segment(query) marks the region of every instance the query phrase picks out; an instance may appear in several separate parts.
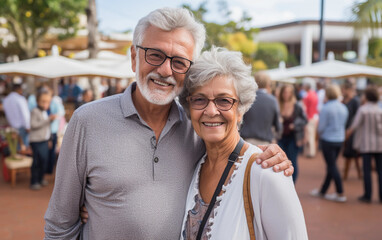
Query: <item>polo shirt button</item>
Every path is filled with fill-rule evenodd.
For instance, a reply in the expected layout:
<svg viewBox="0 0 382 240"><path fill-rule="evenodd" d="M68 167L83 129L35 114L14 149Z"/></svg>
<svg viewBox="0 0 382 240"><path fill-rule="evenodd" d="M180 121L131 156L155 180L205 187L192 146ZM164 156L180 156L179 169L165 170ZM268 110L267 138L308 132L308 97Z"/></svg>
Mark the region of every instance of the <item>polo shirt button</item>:
<svg viewBox="0 0 382 240"><path fill-rule="evenodd" d="M159 158L157 157L155 157L154 160L155 163L158 163L159 162Z"/></svg>

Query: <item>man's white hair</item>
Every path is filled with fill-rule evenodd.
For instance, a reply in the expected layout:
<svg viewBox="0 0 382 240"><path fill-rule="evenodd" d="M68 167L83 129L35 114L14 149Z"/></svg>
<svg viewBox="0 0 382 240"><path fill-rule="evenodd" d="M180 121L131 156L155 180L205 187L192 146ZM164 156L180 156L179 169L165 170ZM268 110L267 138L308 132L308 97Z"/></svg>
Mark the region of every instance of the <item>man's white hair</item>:
<svg viewBox="0 0 382 240"><path fill-rule="evenodd" d="M153 11L146 16L140 19L134 31L133 40L133 45L140 45L143 41L146 29L150 26L153 26L165 31L171 31L177 28L183 28L189 31L193 37L195 45L193 53L193 59L198 58L204 45L206 32L204 26L200 23L196 21L193 15L189 10L182 8L161 8Z"/></svg>

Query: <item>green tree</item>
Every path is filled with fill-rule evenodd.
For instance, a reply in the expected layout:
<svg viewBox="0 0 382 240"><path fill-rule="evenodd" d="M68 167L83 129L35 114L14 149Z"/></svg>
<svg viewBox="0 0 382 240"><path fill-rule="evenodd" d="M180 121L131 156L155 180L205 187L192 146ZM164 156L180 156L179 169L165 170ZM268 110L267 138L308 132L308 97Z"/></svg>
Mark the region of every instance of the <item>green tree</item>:
<svg viewBox="0 0 382 240"><path fill-rule="evenodd" d="M243 55L245 62L250 63L252 62L255 51L256 52L257 48L257 44L252 40L248 39L246 35L244 33L240 32L235 32L237 33L232 33L224 34L223 41L225 47L231 50L238 51L240 51Z"/></svg>
<svg viewBox="0 0 382 240"><path fill-rule="evenodd" d="M30 58L35 56L38 50L37 46L50 28L55 28L60 29L60 37L63 38L75 35L79 21L78 14L84 12L87 5L87 0L0 0L0 16L7 20L6 26L15 37L17 46L20 50L21 54L20 58Z"/></svg>
<svg viewBox="0 0 382 240"><path fill-rule="evenodd" d="M352 10L353 14L352 19L357 29L365 28L369 28L369 27L374 30L382 27L382 0L368 0L364 2L361 2L358 1L353 5Z"/></svg>
<svg viewBox="0 0 382 240"><path fill-rule="evenodd" d="M369 58L382 58L382 39L378 38L374 38L369 40L369 45L368 54Z"/></svg>
<svg viewBox="0 0 382 240"><path fill-rule="evenodd" d="M353 5L352 10L353 14L352 19L357 30L371 28L373 34L377 33L378 29L382 28L382 0L368 0L363 2L357 2ZM382 68L382 39L373 38L369 40L369 50L368 54L367 65L378 67ZM382 83L382 78L372 77L369 79L374 83L381 85Z"/></svg>
<svg viewBox="0 0 382 240"><path fill-rule="evenodd" d="M288 51L286 46L282 43L259 43L258 46L258 50L257 50L255 59L257 60L261 60L265 63L268 68L277 68L280 61L287 61L288 59Z"/></svg>
<svg viewBox="0 0 382 240"><path fill-rule="evenodd" d="M189 9L194 15L196 19L203 23L206 29L207 39L206 37L205 49L210 49L212 45L229 48L228 40L230 39L230 35L234 35L239 32L245 35L248 40L253 40L254 34L258 32L258 29L250 27L249 26L252 19L247 12L244 12L242 17L240 21L236 22L229 19L231 13L228 8L227 2L223 0L217 1L219 13L223 16L222 17L226 23L221 24L213 22L209 22L205 20L205 16L208 11L206 7L207 1L202 2L196 9L192 9L190 5L186 4L183 4L182 7Z"/></svg>

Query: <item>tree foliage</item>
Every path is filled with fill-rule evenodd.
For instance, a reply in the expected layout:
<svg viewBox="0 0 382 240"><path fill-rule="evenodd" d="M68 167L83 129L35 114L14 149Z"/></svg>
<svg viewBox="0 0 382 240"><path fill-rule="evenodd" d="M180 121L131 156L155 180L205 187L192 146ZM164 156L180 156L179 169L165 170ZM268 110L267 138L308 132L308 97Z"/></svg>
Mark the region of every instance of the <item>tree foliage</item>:
<svg viewBox="0 0 382 240"><path fill-rule="evenodd" d="M0 0L0 17L7 19L7 24L6 26L16 39L16 43L22 53L21 58L30 58L35 56L37 52L37 45L48 31L51 28L56 28L60 30L60 37L62 38L75 35L79 21L78 14L84 12L87 5L87 0Z"/></svg>
<svg viewBox="0 0 382 240"><path fill-rule="evenodd" d="M255 35L259 30L250 26L252 18L247 12L243 12L242 18L237 22L230 20L230 15L231 13L228 8L226 1L220 0L218 3L218 10L225 22L226 23L221 24L214 22L209 22L205 20L205 16L208 11L206 7L207 1L202 2L196 9L192 9L189 5L183 5L182 7L189 9L194 15L196 19L203 23L206 29L207 38L204 49L210 49L212 45L224 47L236 51L242 52L244 60L248 63L252 65L254 70L261 70L278 67L279 61L288 61L288 50L284 43L256 43L254 40Z"/></svg>
<svg viewBox="0 0 382 240"><path fill-rule="evenodd" d="M377 67L382 68L382 39L378 38L374 38L370 40L369 41L369 50L367 62L367 65ZM380 78L371 78L372 80L379 79L379 80L382 84L382 79Z"/></svg>
<svg viewBox="0 0 382 240"><path fill-rule="evenodd" d="M361 2L357 1L353 6L352 9L353 15L353 19L352 19L355 25L358 29L363 28L370 28L374 30L375 30L382 27L382 0L366 0L368 1Z"/></svg>
<svg viewBox="0 0 382 240"><path fill-rule="evenodd" d="M255 59L257 60L261 60L265 63L268 68L277 68L280 61L287 61L288 59L288 51L286 46L282 43L259 43L258 50Z"/></svg>
<svg viewBox="0 0 382 240"><path fill-rule="evenodd" d="M353 15L353 21L357 30L370 28L373 34L377 33L382 26L382 0L369 0L362 2L357 2L353 5L352 9ZM369 40L369 50L368 54L367 65L382 68L382 39L374 38ZM371 77L370 81L381 86L382 82L381 78Z"/></svg>
<svg viewBox="0 0 382 240"><path fill-rule="evenodd" d="M382 58L382 39L378 38L372 38L374 39L370 39L369 42L368 57L371 58Z"/></svg>
<svg viewBox="0 0 382 240"><path fill-rule="evenodd" d="M242 55L250 56L255 52L257 47L254 41L247 38L247 37L244 33L240 32L237 32L232 34L227 35L227 39L226 41L229 49L236 51L240 51L244 54Z"/></svg>
<svg viewBox="0 0 382 240"><path fill-rule="evenodd" d="M217 1L219 13L223 16L222 17L226 23L221 24L213 22L209 22L205 20L205 16L208 11L206 7L207 1L202 2L196 9L192 9L190 5L185 4L181 6L191 11L194 15L196 19L203 23L206 29L207 37L205 45L205 49L210 49L212 45L223 47L230 48L229 40L237 37L243 33L247 39L253 41L254 35L259 30L248 26L252 19L248 13L244 12L242 17L240 21L236 22L229 19L231 13L228 8L227 2L223 0ZM255 49L252 45L253 52ZM240 38L243 39L241 35ZM248 41L243 41L244 43Z"/></svg>

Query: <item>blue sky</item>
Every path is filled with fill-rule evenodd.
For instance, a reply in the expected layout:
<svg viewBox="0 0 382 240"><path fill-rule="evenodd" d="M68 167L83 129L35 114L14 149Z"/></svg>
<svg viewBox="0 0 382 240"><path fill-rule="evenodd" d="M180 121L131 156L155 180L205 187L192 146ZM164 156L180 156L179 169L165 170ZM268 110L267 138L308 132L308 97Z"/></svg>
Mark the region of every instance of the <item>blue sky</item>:
<svg viewBox="0 0 382 240"><path fill-rule="evenodd" d="M238 20L242 16L243 8L253 17L252 26L259 27L275 24L299 20L318 20L320 15L320 4L321 0L227 0L228 6L232 12L231 17L232 20ZM100 23L99 29L104 32L119 32L130 29L133 30L139 19L153 10L163 7L177 7L184 3L191 5L194 9L204 0L186 0L182 1L178 0L168 0L164 1L158 0L96 0L98 18ZM350 19L351 13L350 9L356 0L325 0L325 20L341 20L345 21ZM209 0L207 6L208 11L207 20L220 23L224 20L217 12L217 0Z"/></svg>

